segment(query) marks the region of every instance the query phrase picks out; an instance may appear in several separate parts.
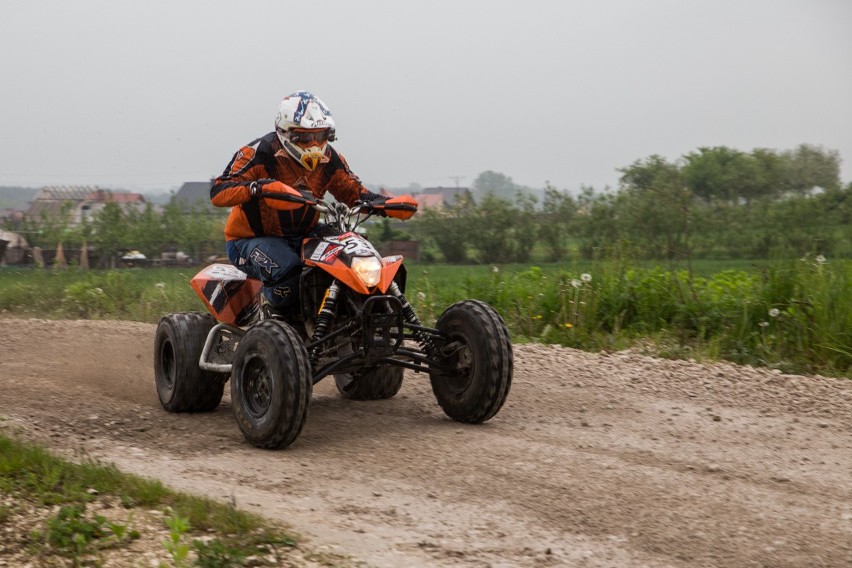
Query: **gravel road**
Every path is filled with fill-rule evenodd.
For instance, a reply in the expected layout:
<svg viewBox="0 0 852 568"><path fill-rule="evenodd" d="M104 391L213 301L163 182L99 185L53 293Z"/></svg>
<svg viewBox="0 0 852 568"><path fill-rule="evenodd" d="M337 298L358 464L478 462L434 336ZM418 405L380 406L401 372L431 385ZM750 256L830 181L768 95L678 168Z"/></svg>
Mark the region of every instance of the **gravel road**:
<svg viewBox="0 0 852 568"><path fill-rule="evenodd" d="M350 554L356 564L379 567L427 566L728 567L852 566L852 380L797 376L732 365L660 360L629 352L592 354L554 346L515 345L515 379L505 407L489 423L473 427L447 420L431 394L428 377L408 372L401 392L390 401L356 402L341 399L330 379L316 385L307 423L296 443L285 451L263 451L247 445L235 423L228 395L216 412L195 415L166 413L158 402L153 379L153 325L129 322L17 320L5 319L0 327L0 416L60 452L87 454L131 472L157 478L172 487L231 502L247 510L285 521L318 549Z"/></svg>

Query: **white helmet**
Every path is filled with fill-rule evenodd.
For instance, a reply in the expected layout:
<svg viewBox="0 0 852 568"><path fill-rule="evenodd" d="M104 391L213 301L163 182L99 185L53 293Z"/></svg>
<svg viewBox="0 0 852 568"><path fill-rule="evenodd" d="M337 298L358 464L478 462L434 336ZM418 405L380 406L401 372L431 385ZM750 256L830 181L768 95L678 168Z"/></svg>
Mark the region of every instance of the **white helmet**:
<svg viewBox="0 0 852 568"><path fill-rule="evenodd" d="M285 150L298 162L308 170L314 170L320 162L324 160L327 143L336 139L335 123L327 106L319 99L307 91L298 91L286 97L281 101L275 123L276 133Z"/></svg>

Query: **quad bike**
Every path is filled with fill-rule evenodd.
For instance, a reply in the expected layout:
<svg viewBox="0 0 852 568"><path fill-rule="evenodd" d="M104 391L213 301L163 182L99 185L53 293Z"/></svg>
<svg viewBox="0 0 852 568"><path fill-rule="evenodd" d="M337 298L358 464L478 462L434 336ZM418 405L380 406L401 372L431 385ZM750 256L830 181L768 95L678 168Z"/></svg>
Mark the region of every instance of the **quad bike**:
<svg viewBox="0 0 852 568"><path fill-rule="evenodd" d="M155 380L160 403L169 412L205 412L218 407L228 378L235 419L248 442L263 448L284 448L298 437L306 420L313 385L331 374L342 397L355 400L390 399L400 390L405 369L428 373L435 398L448 417L463 423L481 423L493 417L503 405L511 385L513 369L512 348L505 324L496 311L484 302L471 300L458 301L443 312L432 329L423 325L405 296L406 275L402 256L382 257L365 237L355 230L376 212L406 220L416 211L416 203L408 196L389 199L379 206L361 202L353 206L319 200L307 193L293 190L288 193L263 194L267 200L275 200L279 209L311 207L326 216L324 234L303 239L302 251L303 268L300 279L300 312L284 320L270 311L260 293L263 284L228 264L213 264L200 271L190 282L210 313L177 313L164 316L157 327L155 342Z"/></svg>

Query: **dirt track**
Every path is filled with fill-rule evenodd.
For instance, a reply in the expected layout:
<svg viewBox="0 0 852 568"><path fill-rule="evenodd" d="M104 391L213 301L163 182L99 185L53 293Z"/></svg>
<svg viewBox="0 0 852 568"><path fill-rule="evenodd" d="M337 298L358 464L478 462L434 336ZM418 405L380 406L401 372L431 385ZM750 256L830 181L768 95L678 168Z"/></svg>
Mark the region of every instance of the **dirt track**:
<svg viewBox="0 0 852 568"><path fill-rule="evenodd" d="M124 322L50 322L39 320L3 320L0 329L0 414L59 450L81 450L132 472L158 478L174 488L205 494L287 522L319 548L347 553L368 566L731 566L852 566L852 381L787 375L724 364L706 365L660 360L629 353L593 354L549 346L515 346L515 379L505 407L492 421L480 426L464 426L446 419L432 396L427 377L409 373L399 395L388 401L360 403L340 399L330 379L316 386L307 423L298 441L286 451L261 451L246 444L234 422L228 396L216 412L201 415L169 414L160 407L153 384L153 325Z"/></svg>

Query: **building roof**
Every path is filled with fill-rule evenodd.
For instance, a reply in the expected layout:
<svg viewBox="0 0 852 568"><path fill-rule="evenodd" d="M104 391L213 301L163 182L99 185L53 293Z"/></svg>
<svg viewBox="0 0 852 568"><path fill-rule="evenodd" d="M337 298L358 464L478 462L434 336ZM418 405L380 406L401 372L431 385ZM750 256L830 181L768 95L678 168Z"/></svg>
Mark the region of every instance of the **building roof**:
<svg viewBox="0 0 852 568"><path fill-rule="evenodd" d="M97 186L43 186L34 196L33 201L55 200L60 201L82 201L87 199L89 195L103 190Z"/></svg>
<svg viewBox="0 0 852 568"><path fill-rule="evenodd" d="M57 201L62 202L66 201L79 202L87 201L105 203L110 202L122 204L129 203L144 203L145 199L142 194L105 189L98 186L43 186L36 194L33 199L33 204L37 201Z"/></svg>
<svg viewBox="0 0 852 568"><path fill-rule="evenodd" d="M439 207L445 206L444 196L440 194L419 194L414 197L418 202L419 208L423 209Z"/></svg>
<svg viewBox="0 0 852 568"><path fill-rule="evenodd" d="M87 196L86 195L85 201L89 201L103 203L130 204L133 203L145 203L145 199L143 195L138 193L122 192L117 192L98 188Z"/></svg>
<svg viewBox="0 0 852 568"><path fill-rule="evenodd" d="M440 195L446 205L453 206L460 197L466 195L470 197L471 193L468 187L451 187L447 188L438 186L440 187L424 188L418 198L428 195Z"/></svg>
<svg viewBox="0 0 852 568"><path fill-rule="evenodd" d="M175 201L181 204L185 212L195 206L200 206L209 210L218 210L211 202L210 197L210 191L212 187L212 181L204 182L185 182L179 189L174 197Z"/></svg>
<svg viewBox="0 0 852 568"><path fill-rule="evenodd" d="M138 193L118 192L96 186L43 186L36 194L26 212L26 216L33 218L39 218L43 216L54 218L59 217L68 203L72 204L66 211L66 216L71 223L79 223L81 219L81 210L91 209L91 205L99 204L114 203L121 205L133 205L139 207L146 203L143 195Z"/></svg>
<svg viewBox="0 0 852 568"><path fill-rule="evenodd" d="M206 202L210 202L210 190L213 182L207 181L205 182L185 182L180 188L175 196L176 200L183 201L192 204L200 200Z"/></svg>

